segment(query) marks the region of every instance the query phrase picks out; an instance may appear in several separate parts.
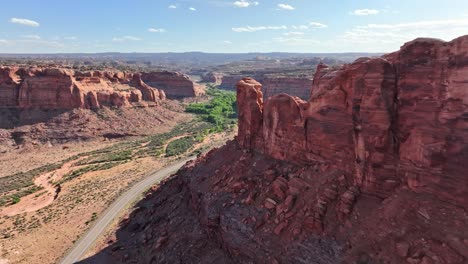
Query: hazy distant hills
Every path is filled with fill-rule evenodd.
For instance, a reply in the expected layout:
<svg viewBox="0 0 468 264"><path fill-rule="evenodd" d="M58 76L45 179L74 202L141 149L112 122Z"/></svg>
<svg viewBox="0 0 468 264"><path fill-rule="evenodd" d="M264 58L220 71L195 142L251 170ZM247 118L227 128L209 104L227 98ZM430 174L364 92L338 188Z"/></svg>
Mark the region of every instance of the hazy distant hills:
<svg viewBox="0 0 468 264"><path fill-rule="evenodd" d="M379 53L287 53L283 52L263 53L210 53L196 52L174 53L115 53L85 53L29 54L0 54L0 58L7 59L38 59L61 60L82 60L117 61L122 61L139 63L143 62L154 65L180 64L191 65L204 66L222 64L240 61L251 60L301 58L303 59L312 58L333 58L342 61L349 62L361 57L379 56Z"/></svg>

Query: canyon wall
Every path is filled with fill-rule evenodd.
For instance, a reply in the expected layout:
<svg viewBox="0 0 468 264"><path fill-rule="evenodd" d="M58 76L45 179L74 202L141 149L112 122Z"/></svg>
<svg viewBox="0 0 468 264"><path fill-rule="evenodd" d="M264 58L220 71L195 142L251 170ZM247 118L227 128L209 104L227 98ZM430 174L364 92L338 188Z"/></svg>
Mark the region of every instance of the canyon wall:
<svg viewBox="0 0 468 264"><path fill-rule="evenodd" d="M314 78L310 101L306 101L287 95L277 95L262 103L261 87L252 79L246 79L237 84L239 111L239 144L248 149L254 149L277 159L288 161L298 164L336 166L353 176L350 183L364 193L384 198L392 194L397 187L406 186L417 193L430 193L442 200L468 208L468 180L463 164L468 162L468 121L467 117L468 95L468 37L462 37L449 42L431 39L417 39L404 45L400 51L378 58L362 58L334 72L325 65L319 65Z"/></svg>
<svg viewBox="0 0 468 264"><path fill-rule="evenodd" d="M160 88L164 90L166 94L170 98L175 98L194 97L203 94L203 90L199 87L186 75L176 72L162 71L164 72L158 72L142 73L141 78L144 82L151 86Z"/></svg>
<svg viewBox="0 0 468 264"><path fill-rule="evenodd" d="M143 76L150 79L153 83L159 80L173 97L195 96L199 94L192 81L175 73L129 73L114 71L76 72L70 69L54 68L32 68L10 67L0 67L0 108L27 109L64 109L85 108L92 109L107 106L123 107L136 103L140 104L155 103L166 98L166 91L158 86L154 86L145 82ZM169 78L164 76L173 76Z"/></svg>

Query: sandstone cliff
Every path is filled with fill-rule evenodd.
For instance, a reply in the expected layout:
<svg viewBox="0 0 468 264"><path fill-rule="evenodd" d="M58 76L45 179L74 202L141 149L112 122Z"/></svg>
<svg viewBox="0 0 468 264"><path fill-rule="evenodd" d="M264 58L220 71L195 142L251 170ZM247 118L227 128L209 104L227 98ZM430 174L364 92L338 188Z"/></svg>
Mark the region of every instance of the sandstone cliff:
<svg viewBox="0 0 468 264"><path fill-rule="evenodd" d="M165 99L164 91L151 87L143 82L140 74L133 74L118 72L76 72L68 69L54 68L34 68L0 67L0 108L23 109L49 109L49 110L82 108L89 109L95 109L104 106L113 106L120 107L127 106L133 103L154 103Z"/></svg>
<svg viewBox="0 0 468 264"><path fill-rule="evenodd" d="M468 162L468 74L468 35L449 42L431 39L418 39L404 45L400 51L378 58L362 58L338 70L319 65L314 79L311 97L308 101L282 94L264 101L261 84L247 77L238 83L239 134L236 140L199 158L148 195L117 232L117 241L101 252L82 263L370 263L466 263L468 259L468 171L462 166Z"/></svg>
<svg viewBox="0 0 468 264"><path fill-rule="evenodd" d="M468 190L465 185L465 170L461 164L468 159L468 127L466 121L468 98L467 82L468 38L463 37L448 43L439 40L421 39L405 44L399 52L379 58L363 58L337 71L329 71L326 66L320 65L315 76L311 97L308 102L286 95L278 95L257 106L245 102L254 102L257 98L251 96L253 88L241 82L238 86L239 103L248 107L239 107L239 117L245 112L252 115L249 120L240 119L239 134L241 145L258 150L275 158L301 164L319 163L332 165L336 161L340 162L340 168L353 175L352 183L366 193L386 198L398 187L405 185L417 192L428 192L436 195L441 199L468 207ZM250 130L255 130L256 134L245 134ZM257 109L262 109L261 115Z"/></svg>
<svg viewBox="0 0 468 264"><path fill-rule="evenodd" d="M143 81L151 86L160 88L164 90L166 94L169 98L173 98L194 97L203 94L203 90L199 87L186 75L176 72L162 71L164 72L158 72L142 73L141 77Z"/></svg>

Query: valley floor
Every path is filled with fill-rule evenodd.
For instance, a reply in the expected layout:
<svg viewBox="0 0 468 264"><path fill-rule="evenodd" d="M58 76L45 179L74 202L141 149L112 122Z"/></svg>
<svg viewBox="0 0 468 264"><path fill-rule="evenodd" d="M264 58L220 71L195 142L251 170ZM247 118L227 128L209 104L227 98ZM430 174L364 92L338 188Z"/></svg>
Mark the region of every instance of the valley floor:
<svg viewBox="0 0 468 264"><path fill-rule="evenodd" d="M0 207L0 263L56 263L74 243L92 224L109 205L127 189L153 172L177 160L223 144L234 135L233 131L209 135L194 142L195 132L205 129L201 122L189 122L174 127L171 131L151 136L121 140L93 141L60 145L43 145L8 151L0 156L0 182L7 186L18 184L18 190L1 190L0 199L4 198ZM36 185L29 183L24 184L25 175L34 180ZM19 189L32 193L24 195Z"/></svg>

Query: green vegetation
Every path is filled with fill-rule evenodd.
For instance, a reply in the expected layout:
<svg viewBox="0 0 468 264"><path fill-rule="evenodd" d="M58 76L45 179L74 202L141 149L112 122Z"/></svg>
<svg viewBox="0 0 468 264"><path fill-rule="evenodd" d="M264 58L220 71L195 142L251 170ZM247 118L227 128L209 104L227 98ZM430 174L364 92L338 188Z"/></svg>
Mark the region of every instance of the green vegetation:
<svg viewBox="0 0 468 264"><path fill-rule="evenodd" d="M20 197L16 196L18 195L13 195L12 198L12 202L11 200L12 204L16 204L20 202Z"/></svg>
<svg viewBox="0 0 468 264"><path fill-rule="evenodd" d="M21 198L30 194L34 193L43 189L43 187L41 187L33 185L34 186L28 186L30 187L18 191L13 194L5 195L0 197L0 206L3 206L7 204L15 204L19 202Z"/></svg>
<svg viewBox="0 0 468 264"><path fill-rule="evenodd" d="M213 86L209 86L207 90L207 95L214 97L210 102L206 103L194 103L189 105L186 109L187 112L192 113L199 115L201 120L208 122L214 125L213 132L221 132L233 125L236 124L237 118L237 111L236 94L231 91L227 91L219 89Z"/></svg>
<svg viewBox="0 0 468 264"><path fill-rule="evenodd" d="M197 141L194 137L190 136L180 138L170 142L167 147L166 150L166 156L175 156L180 155L188 151Z"/></svg>
<svg viewBox="0 0 468 264"><path fill-rule="evenodd" d="M105 163L99 164L86 166L81 168L77 170L72 171L66 174L60 181L55 183L55 185L63 184L64 183L71 180L81 176L86 173L94 171L100 171L109 169L121 164L125 163L123 162L107 162L109 163Z"/></svg>
<svg viewBox="0 0 468 264"><path fill-rule="evenodd" d="M29 187L34 185L33 179L40 175L57 169L61 167L64 162L60 162L55 164L50 164L31 170L26 172L22 172L0 178L0 195L4 195L7 193L14 191L20 191L21 189Z"/></svg>

